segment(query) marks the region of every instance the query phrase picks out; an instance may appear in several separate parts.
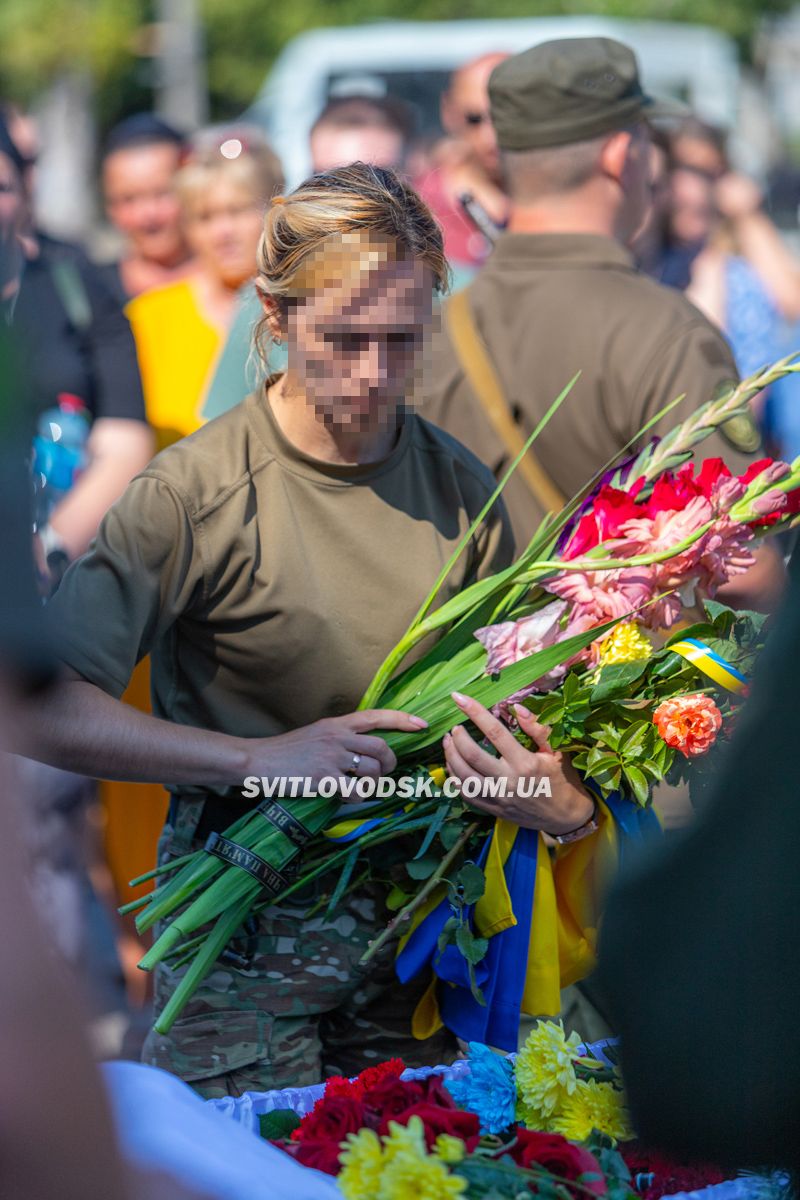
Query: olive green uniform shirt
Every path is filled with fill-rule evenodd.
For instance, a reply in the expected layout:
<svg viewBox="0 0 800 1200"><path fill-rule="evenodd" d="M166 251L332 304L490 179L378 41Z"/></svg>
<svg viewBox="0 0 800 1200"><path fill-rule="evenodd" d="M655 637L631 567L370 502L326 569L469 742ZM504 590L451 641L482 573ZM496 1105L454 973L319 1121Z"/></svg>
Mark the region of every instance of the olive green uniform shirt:
<svg viewBox="0 0 800 1200"><path fill-rule="evenodd" d="M566 498L571 498L655 413L684 392L687 398L650 432L664 434L714 395L719 386L738 378L726 339L680 293L659 285L637 271L628 252L611 239L589 234L503 234L470 288L472 313L522 435L527 438L575 372L583 372L575 388L534 444L534 454ZM471 389L444 329L438 332L434 347L433 373L423 414L464 443L499 475L510 457ZM544 515L518 472L503 491L518 547L527 543ZM698 447L699 458L722 456L733 471L744 470L759 442L754 428L746 420L738 433L739 451L729 439L716 433Z"/></svg>
<svg viewBox="0 0 800 1200"><path fill-rule="evenodd" d="M51 605L51 617L59 633L61 657L70 667L114 697L121 697L137 661L150 652L154 714L174 722L244 737L274 736L324 717L353 712L378 666L406 629L443 565L495 486L491 473L458 443L414 414L406 417L393 450L385 460L364 465L332 465L307 457L283 436L262 391L157 456L106 515L91 550L69 569ZM498 506L453 570L439 598L443 601L474 579L508 565L513 553L506 513ZM172 787L173 793L196 793L207 789Z"/></svg>

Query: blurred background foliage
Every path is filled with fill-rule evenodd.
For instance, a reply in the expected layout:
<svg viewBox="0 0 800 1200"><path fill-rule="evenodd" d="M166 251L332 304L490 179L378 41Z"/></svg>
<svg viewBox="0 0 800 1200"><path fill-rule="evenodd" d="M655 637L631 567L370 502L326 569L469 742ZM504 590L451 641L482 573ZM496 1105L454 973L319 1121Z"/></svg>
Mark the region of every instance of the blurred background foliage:
<svg viewBox="0 0 800 1200"><path fill-rule="evenodd" d="M694 22L713 26L735 37L746 57L761 18L789 10L791 0L596 0L590 3L573 0L296 0L269 4L262 0L198 0L199 15L204 29L211 111L214 120L233 116L252 101L274 59L289 39L309 28L393 19L434 20L571 15L599 15L625 18ZM159 33L157 0L2 0L0 7L0 93L27 103L62 73L85 73L91 78L95 95L95 112L102 130L126 113L148 105L151 97Z"/></svg>

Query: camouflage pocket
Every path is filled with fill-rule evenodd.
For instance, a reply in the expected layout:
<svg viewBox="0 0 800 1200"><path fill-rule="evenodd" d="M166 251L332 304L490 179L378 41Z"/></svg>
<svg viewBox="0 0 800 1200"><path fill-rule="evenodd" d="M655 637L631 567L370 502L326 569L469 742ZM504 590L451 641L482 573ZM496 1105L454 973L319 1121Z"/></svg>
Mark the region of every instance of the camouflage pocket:
<svg viewBox="0 0 800 1200"><path fill-rule="evenodd" d="M142 1061L177 1074L188 1082L214 1077L242 1069L268 1057L274 1017L268 1013L229 1008L177 1020L168 1035L160 1035L151 1030L146 1038L142 1052Z"/></svg>

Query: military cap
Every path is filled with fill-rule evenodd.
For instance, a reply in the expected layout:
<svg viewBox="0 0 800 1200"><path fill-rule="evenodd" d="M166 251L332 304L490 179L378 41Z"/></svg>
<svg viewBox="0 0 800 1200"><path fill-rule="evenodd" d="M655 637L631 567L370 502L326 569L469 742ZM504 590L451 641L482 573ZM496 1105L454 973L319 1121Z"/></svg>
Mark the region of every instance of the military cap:
<svg viewBox="0 0 800 1200"><path fill-rule="evenodd" d="M689 110L676 102L657 101L645 93L641 85L636 57L630 47L609 38L595 37L553 40L537 45L500 63L491 74L489 84L491 115L501 149L516 151L557 146L590 139L640 120L685 116Z"/></svg>

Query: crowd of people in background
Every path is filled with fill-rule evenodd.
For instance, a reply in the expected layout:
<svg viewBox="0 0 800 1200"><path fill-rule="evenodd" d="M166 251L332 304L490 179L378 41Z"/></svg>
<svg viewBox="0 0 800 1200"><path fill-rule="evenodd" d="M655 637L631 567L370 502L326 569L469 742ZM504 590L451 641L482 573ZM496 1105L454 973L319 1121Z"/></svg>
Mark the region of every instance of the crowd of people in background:
<svg viewBox="0 0 800 1200"><path fill-rule="evenodd" d="M285 347L272 343L266 363L252 352L252 331L262 312L253 283L264 208L284 187L282 167L261 130L242 123L185 134L150 112L122 120L105 138L99 176L108 221L119 237L119 258L98 264L82 247L58 241L37 227L34 199L35 134L30 121L7 97L0 120L0 241L3 247L2 309L29 366L25 407L33 438L39 421L58 406L86 414L85 468L39 523L36 542L41 588L45 593L57 587L66 565L87 550L106 511L159 450L225 412L285 362ZM730 167L723 132L692 117L654 137L649 153L650 213L631 243L641 272L682 293L725 333L742 375L791 349L800 321L800 265L771 219L760 187ZM430 207L443 231L455 291L477 276L514 209L490 112L488 77L509 56L490 52L456 70L441 98L442 137L435 143L416 138L413 110L400 99L358 94L331 97L310 130L310 153L315 173L360 160L404 173ZM69 955L106 984L118 969L110 942L112 921L131 999L145 1001L141 976L133 969L141 947L131 928L110 915L117 901L130 899L127 881L152 865L167 798L157 785L105 782L98 795L93 784L35 764L25 764L41 807L39 830L57 815L55 836L36 842L51 892L59 879L72 881L71 900L62 904ZM800 406L796 378L775 385L756 414L769 449L787 460L800 453ZM147 660L139 666L124 699L145 712L150 708ZM93 937L80 932L95 921Z"/></svg>

